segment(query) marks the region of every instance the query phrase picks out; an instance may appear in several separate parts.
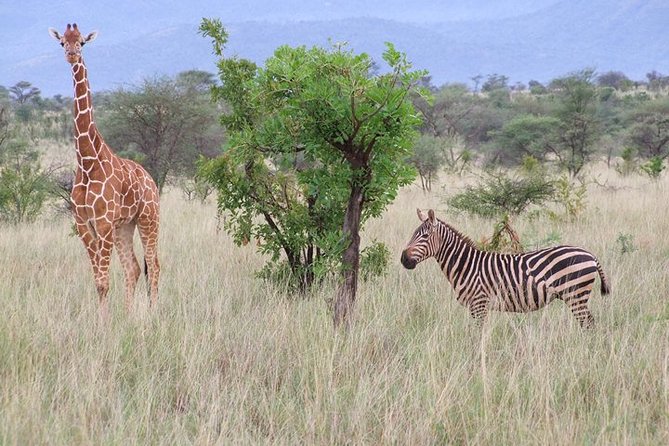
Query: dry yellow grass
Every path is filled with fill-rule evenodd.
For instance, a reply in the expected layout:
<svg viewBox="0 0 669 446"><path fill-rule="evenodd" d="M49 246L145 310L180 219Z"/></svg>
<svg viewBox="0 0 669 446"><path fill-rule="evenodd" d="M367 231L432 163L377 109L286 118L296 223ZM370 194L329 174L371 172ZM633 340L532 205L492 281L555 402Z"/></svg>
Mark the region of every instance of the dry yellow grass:
<svg viewBox="0 0 669 446"><path fill-rule="evenodd" d="M47 218L30 226L0 228L0 444L515 444L669 444L669 311L667 263L669 256L669 178L654 184L640 177L625 179L600 169L600 180L623 189L610 191L591 185L587 211L577 223L518 222L524 238L540 240L556 230L564 243L584 246L599 258L611 280L613 294L590 301L597 325L594 331L583 331L560 301L539 312L525 315L492 313L489 322L479 329L456 300L434 261L409 272L401 268L398 255L418 222L414 207L431 207L475 240L490 233L489 222L444 214L441 191L426 196L415 187L405 189L383 218L370 224L364 237L385 240L395 256L387 276L361 286L354 325L348 333L334 333L325 301L333 292L327 285L311 299L290 297L253 279L252 272L263 263L252 246L237 248L224 233L217 234L214 205L183 201L177 190L163 196L161 247L162 275L159 307L149 310L144 285L138 287L135 312L127 316L123 308L123 278L116 258L112 270L112 319L108 327L98 324L95 291L88 261L66 218ZM621 254L618 235L632 234L637 251ZM447 177L443 182L452 192L462 180Z"/></svg>

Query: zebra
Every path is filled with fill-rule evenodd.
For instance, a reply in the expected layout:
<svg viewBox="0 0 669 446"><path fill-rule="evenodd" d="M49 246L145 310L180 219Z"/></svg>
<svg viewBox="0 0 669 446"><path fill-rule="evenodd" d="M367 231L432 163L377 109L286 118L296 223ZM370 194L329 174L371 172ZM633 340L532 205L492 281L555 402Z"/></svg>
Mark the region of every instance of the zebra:
<svg viewBox="0 0 669 446"><path fill-rule="evenodd" d="M401 256L401 265L410 270L423 260L433 257L438 261L442 270L455 292L458 302L468 308L472 317L480 323L484 321L489 310L513 312L528 312L541 309L555 299L563 300L583 328L594 327L594 319L588 305L596 276L600 276L602 296L610 293L610 284L598 260L590 253L582 248L570 246L559 246L518 254L506 254L482 251L468 238L448 224L436 218L432 208L426 213L417 208L417 213L421 222Z"/></svg>

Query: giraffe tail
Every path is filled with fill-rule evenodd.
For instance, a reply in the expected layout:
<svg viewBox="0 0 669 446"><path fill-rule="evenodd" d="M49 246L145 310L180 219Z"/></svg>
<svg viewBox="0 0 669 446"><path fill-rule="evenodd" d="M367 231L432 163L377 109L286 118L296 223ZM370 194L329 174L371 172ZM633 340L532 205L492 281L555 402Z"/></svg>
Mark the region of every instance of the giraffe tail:
<svg viewBox="0 0 669 446"><path fill-rule="evenodd" d="M144 272L145 278L148 282L148 267L147 262L145 256L144 259ZM601 273L601 270L600 271Z"/></svg>
<svg viewBox="0 0 669 446"><path fill-rule="evenodd" d="M601 289L600 287L601 293L602 295L606 295L610 293L611 289L610 284L607 277L604 272L599 262L600 261L595 260L601 283Z"/></svg>

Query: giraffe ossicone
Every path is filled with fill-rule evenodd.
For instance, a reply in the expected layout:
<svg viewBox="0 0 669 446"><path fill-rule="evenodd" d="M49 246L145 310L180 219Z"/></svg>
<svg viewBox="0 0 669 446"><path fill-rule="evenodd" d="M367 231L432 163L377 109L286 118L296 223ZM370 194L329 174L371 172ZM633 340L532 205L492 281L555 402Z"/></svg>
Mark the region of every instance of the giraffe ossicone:
<svg viewBox="0 0 669 446"><path fill-rule="evenodd" d="M133 249L134 232L137 227L143 247L148 295L153 306L157 301L160 268L157 255L159 223L159 194L155 183L148 172L138 163L115 155L105 142L94 121L92 99L86 68L81 53L82 47L97 38L97 31L82 36L76 24L68 25L62 36L56 29L49 28L49 34L60 43L65 52L65 59L71 65L74 87L74 130L77 166L70 198L77 231L89 255L100 303L100 312L104 320L108 318L109 267L113 248L116 247L125 275L125 303L128 310L132 307L135 289L141 270Z"/></svg>

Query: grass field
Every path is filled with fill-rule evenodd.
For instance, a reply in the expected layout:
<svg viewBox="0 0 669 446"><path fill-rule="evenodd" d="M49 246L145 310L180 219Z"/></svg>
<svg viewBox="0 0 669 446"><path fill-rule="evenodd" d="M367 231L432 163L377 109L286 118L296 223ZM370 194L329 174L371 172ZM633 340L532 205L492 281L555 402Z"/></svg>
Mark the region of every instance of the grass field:
<svg viewBox="0 0 669 446"><path fill-rule="evenodd" d="M612 295L590 300L597 326L593 331L582 330L561 301L541 311L525 315L494 313L483 327L477 327L458 303L434 260L408 272L399 265L399 254L418 223L414 207L434 207L439 215L476 240L491 233L489 222L445 214L443 198L462 184L458 178L443 178L448 188L425 196L417 187L406 188L381 220L370 223L364 237L385 240L394 255L387 276L361 286L351 331L334 333L326 302L334 292L326 285L309 299L288 296L254 279L252 272L263 263L252 244L239 248L223 233L216 233L215 205L184 201L176 189L163 196L160 255L162 266L159 306L149 310L144 283L139 284L134 313L126 314L123 304L123 280L118 260L114 258L110 293L112 317L108 326L98 323L95 289L88 260L66 217L50 217L30 226L0 228L0 444L563 444L669 444L669 234L668 177L655 184L640 177L620 179L613 171L598 170L599 178L617 190L590 185L587 210L575 223L542 220L517 223L524 240L542 240L557 232L561 242L583 246L597 255L612 283ZM631 249L623 254L620 236L626 236Z"/></svg>

